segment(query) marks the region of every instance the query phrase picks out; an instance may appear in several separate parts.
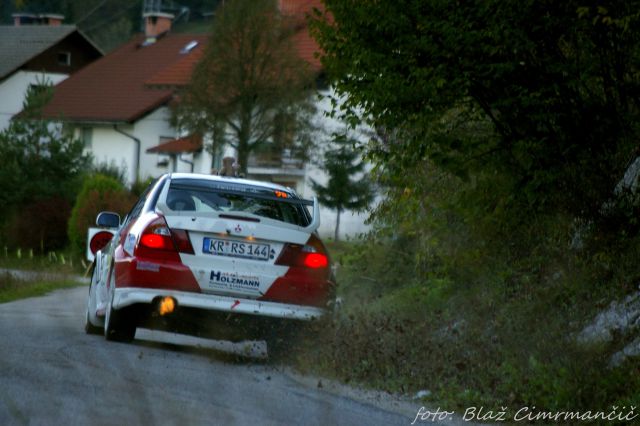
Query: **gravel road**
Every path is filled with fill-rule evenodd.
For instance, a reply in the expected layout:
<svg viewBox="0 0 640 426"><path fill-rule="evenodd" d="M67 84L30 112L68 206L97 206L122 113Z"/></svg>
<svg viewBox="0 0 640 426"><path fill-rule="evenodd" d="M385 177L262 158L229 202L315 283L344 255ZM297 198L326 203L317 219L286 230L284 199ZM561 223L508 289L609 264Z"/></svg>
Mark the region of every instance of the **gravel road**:
<svg viewBox="0 0 640 426"><path fill-rule="evenodd" d="M107 342L100 336L87 336L83 330L84 307L87 288L56 291L50 295L0 305L0 425L408 425L413 421L417 410L392 401L362 398L355 390L352 394L343 387L324 385L319 388L317 380L299 376L285 369L265 363L258 358L265 349L259 342L250 347L143 330L138 330L135 341L131 344ZM239 361L229 353L245 350L252 351L257 358L244 358Z"/></svg>

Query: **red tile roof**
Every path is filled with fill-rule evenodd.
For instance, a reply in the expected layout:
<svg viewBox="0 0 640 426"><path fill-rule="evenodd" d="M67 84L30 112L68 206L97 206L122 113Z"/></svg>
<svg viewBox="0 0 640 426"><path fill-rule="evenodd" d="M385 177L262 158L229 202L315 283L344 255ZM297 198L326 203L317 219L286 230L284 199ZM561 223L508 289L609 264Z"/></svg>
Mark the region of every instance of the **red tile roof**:
<svg viewBox="0 0 640 426"><path fill-rule="evenodd" d="M188 54L183 55L183 57L172 65L161 70L146 81L146 85L157 86L181 86L187 84L190 80L193 69L204 53L205 44L199 42L197 46Z"/></svg>
<svg viewBox="0 0 640 426"><path fill-rule="evenodd" d="M151 148L147 149L146 153L156 153L173 154L197 152L201 150L203 146L202 136L190 135L182 138L175 139Z"/></svg>
<svg viewBox="0 0 640 426"><path fill-rule="evenodd" d="M325 10L321 0L279 0L279 7L282 14L293 18L298 25L298 30L293 36L293 43L300 57L310 64L314 72L320 72L322 67L319 59L314 56L321 51L315 39L311 37L307 23L307 15L312 13L314 8Z"/></svg>
<svg viewBox="0 0 640 426"><path fill-rule="evenodd" d="M87 66L55 87L53 100L44 108L44 116L51 118L82 122L132 122L168 102L172 97L173 89L166 87L149 87L146 81L152 81L154 77L169 69L175 70L166 81L172 83L185 81L184 76L191 74L189 67L196 63L189 56L195 56L206 40L207 35L169 34L158 39L154 44L143 46L144 36L139 35L120 48ZM200 45L188 53L181 53L182 49L193 40L198 41Z"/></svg>
<svg viewBox="0 0 640 426"><path fill-rule="evenodd" d="M308 13L312 12L313 8L317 8L320 10L325 10L321 0L279 0L279 7L282 14L289 15L295 15L304 16Z"/></svg>
<svg viewBox="0 0 640 426"><path fill-rule="evenodd" d="M307 27L305 26L295 34L292 37L293 43L300 57L308 63L310 64L312 70L317 73L321 72L322 67L320 60L316 57L316 53L320 52L320 49L316 41L310 35Z"/></svg>

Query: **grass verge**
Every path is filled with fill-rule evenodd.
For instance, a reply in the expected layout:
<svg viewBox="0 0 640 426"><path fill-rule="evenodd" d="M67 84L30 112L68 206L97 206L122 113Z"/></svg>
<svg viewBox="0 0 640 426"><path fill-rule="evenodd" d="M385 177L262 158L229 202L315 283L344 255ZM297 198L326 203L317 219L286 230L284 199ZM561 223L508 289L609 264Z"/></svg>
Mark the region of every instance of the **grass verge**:
<svg viewBox="0 0 640 426"><path fill-rule="evenodd" d="M36 278L27 280L19 279L8 273L0 273L0 303L5 303L26 298L44 295L54 290L77 287L82 285L81 283L68 279L53 280L49 279L45 281Z"/></svg>

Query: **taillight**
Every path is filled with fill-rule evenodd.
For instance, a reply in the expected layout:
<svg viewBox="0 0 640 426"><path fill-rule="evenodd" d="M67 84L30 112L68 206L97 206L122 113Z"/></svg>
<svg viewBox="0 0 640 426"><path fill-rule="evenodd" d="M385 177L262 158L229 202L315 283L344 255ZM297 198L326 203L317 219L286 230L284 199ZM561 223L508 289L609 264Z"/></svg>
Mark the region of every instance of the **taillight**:
<svg viewBox="0 0 640 426"><path fill-rule="evenodd" d="M150 249L161 250L174 251L175 247L171 236L171 232L162 217L160 217L149 224L142 234L140 240L140 245Z"/></svg>
<svg viewBox="0 0 640 426"><path fill-rule="evenodd" d="M312 235L305 244L285 244L276 264L288 267L283 275L277 278L267 291L260 299L276 302L325 307L328 301L333 297L335 285L332 275L329 256L325 247L317 236Z"/></svg>
<svg viewBox="0 0 640 426"><path fill-rule="evenodd" d="M319 253L308 253L304 258L304 265L310 268L326 268L328 265L328 259L326 255Z"/></svg>
<svg viewBox="0 0 640 426"><path fill-rule="evenodd" d="M329 259L325 248L319 238L313 234L305 245L295 244L286 244L275 264L290 266L311 268L312 269L321 269L329 267Z"/></svg>
<svg viewBox="0 0 640 426"><path fill-rule="evenodd" d="M183 230L171 230L163 217L158 217L150 223L142 233L140 237L139 244L136 250L137 257L179 261L179 257L176 256L178 252L193 254L194 252L187 231Z"/></svg>

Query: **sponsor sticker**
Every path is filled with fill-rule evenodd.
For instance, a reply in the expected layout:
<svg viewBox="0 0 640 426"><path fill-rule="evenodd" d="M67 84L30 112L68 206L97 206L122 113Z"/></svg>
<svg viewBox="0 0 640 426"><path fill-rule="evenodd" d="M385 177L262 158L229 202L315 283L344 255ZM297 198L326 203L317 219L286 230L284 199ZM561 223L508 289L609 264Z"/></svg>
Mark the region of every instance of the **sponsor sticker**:
<svg viewBox="0 0 640 426"><path fill-rule="evenodd" d="M155 263L144 261L138 261L136 267L136 269L142 271L159 272L160 270L160 265Z"/></svg>
<svg viewBox="0 0 640 426"><path fill-rule="evenodd" d="M260 281L258 276L218 271L210 271L209 283L218 289L231 290L241 290L259 293Z"/></svg>

